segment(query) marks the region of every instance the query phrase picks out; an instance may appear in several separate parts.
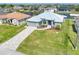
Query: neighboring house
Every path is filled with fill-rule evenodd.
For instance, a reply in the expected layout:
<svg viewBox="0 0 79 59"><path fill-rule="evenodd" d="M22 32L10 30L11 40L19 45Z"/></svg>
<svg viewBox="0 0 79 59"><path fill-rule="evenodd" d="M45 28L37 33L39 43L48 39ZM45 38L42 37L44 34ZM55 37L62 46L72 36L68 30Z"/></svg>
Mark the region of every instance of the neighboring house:
<svg viewBox="0 0 79 59"><path fill-rule="evenodd" d="M70 11L70 8L66 7L62 7L58 8L58 11Z"/></svg>
<svg viewBox="0 0 79 59"><path fill-rule="evenodd" d="M41 27L43 25L49 25L54 26L61 25L64 21L64 17L67 17L65 16L54 13L50 12L45 12L43 13L42 13L27 20L27 25L30 26Z"/></svg>
<svg viewBox="0 0 79 59"><path fill-rule="evenodd" d="M79 16L79 14L71 14L69 15L75 17Z"/></svg>
<svg viewBox="0 0 79 59"><path fill-rule="evenodd" d="M11 24L16 25L20 25L27 22L25 21L30 17L32 16L25 14L17 12L12 12L14 13L2 14L0 16L0 24Z"/></svg>
<svg viewBox="0 0 79 59"><path fill-rule="evenodd" d="M73 21L74 21L78 18L76 17L79 17L79 14L70 14L71 17L73 17Z"/></svg>
<svg viewBox="0 0 79 59"><path fill-rule="evenodd" d="M51 7L43 8L41 7L37 10L42 11L46 11L57 12L57 8L53 8Z"/></svg>
<svg viewBox="0 0 79 59"><path fill-rule="evenodd" d="M24 8L20 6L14 6L13 9L16 10L22 10Z"/></svg>
<svg viewBox="0 0 79 59"><path fill-rule="evenodd" d="M46 11L57 12L57 8L52 8L48 7L50 8L45 8L44 11Z"/></svg>
<svg viewBox="0 0 79 59"><path fill-rule="evenodd" d="M75 24L74 28L75 26L74 31L75 29L78 34L79 32L79 14L70 14L70 16L74 17L73 22L74 20L74 26Z"/></svg>
<svg viewBox="0 0 79 59"><path fill-rule="evenodd" d="M13 11L13 9L11 8L0 8L0 12L8 13Z"/></svg>

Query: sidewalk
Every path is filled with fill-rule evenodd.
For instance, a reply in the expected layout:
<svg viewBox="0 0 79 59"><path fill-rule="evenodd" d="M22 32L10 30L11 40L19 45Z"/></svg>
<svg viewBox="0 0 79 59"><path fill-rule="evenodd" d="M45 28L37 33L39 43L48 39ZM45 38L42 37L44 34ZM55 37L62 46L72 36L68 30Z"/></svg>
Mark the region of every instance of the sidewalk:
<svg viewBox="0 0 79 59"><path fill-rule="evenodd" d="M12 50L1 48L0 51L0 55L25 55L23 53Z"/></svg>

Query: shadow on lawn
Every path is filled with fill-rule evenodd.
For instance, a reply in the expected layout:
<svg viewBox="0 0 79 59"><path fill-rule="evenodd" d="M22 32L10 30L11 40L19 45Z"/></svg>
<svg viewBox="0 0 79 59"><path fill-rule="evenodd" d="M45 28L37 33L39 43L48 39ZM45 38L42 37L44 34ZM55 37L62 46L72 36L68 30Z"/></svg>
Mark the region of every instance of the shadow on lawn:
<svg viewBox="0 0 79 59"><path fill-rule="evenodd" d="M75 26L76 25L72 24L73 31L77 33L76 28L75 30Z"/></svg>

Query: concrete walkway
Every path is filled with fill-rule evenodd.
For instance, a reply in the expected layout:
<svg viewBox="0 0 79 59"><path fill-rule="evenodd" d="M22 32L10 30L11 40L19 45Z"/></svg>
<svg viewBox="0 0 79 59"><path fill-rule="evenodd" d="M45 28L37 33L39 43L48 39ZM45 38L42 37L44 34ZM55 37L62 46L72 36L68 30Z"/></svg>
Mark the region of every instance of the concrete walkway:
<svg viewBox="0 0 79 59"><path fill-rule="evenodd" d="M36 28L37 27L33 27L29 26L28 27L18 34L4 43L0 45L0 50L1 50L5 51L2 49L7 49L8 52L7 53L11 51L9 50L16 51L16 49L17 49L21 42L31 34ZM16 54L18 52L14 53ZM0 53L1 55L1 51ZM11 54L11 53L10 52L10 54Z"/></svg>
<svg viewBox="0 0 79 59"><path fill-rule="evenodd" d="M0 55L25 55L23 53L15 51L16 50L13 50L1 48L0 51Z"/></svg>
<svg viewBox="0 0 79 59"><path fill-rule="evenodd" d="M51 28L51 25L47 25L49 26L43 28L39 28L36 30L46 30Z"/></svg>

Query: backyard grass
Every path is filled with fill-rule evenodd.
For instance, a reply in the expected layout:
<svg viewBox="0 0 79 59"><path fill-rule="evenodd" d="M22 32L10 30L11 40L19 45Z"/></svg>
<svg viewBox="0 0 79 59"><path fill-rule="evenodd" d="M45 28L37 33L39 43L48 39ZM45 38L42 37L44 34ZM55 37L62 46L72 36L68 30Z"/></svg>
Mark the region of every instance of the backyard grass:
<svg viewBox="0 0 79 59"><path fill-rule="evenodd" d="M0 43L2 43L6 41L18 33L24 29L24 25L19 26L9 25L0 25Z"/></svg>
<svg viewBox="0 0 79 59"><path fill-rule="evenodd" d="M74 39L76 38L76 34L73 30L72 25L73 23L70 19L69 23L69 27L68 25L69 28L67 28L67 24L68 22L67 21L62 24L62 28L64 28L62 30L58 31L54 29L50 30L43 30L37 31L39 30L34 31L31 35L22 42L18 48L17 51L19 51L26 54L33 55L48 55L53 54L57 55L68 54L79 54L79 52L75 50L73 50L73 47L71 43L68 39L71 39L74 44ZM68 38L65 36L65 32L67 32L69 37L71 38Z"/></svg>

